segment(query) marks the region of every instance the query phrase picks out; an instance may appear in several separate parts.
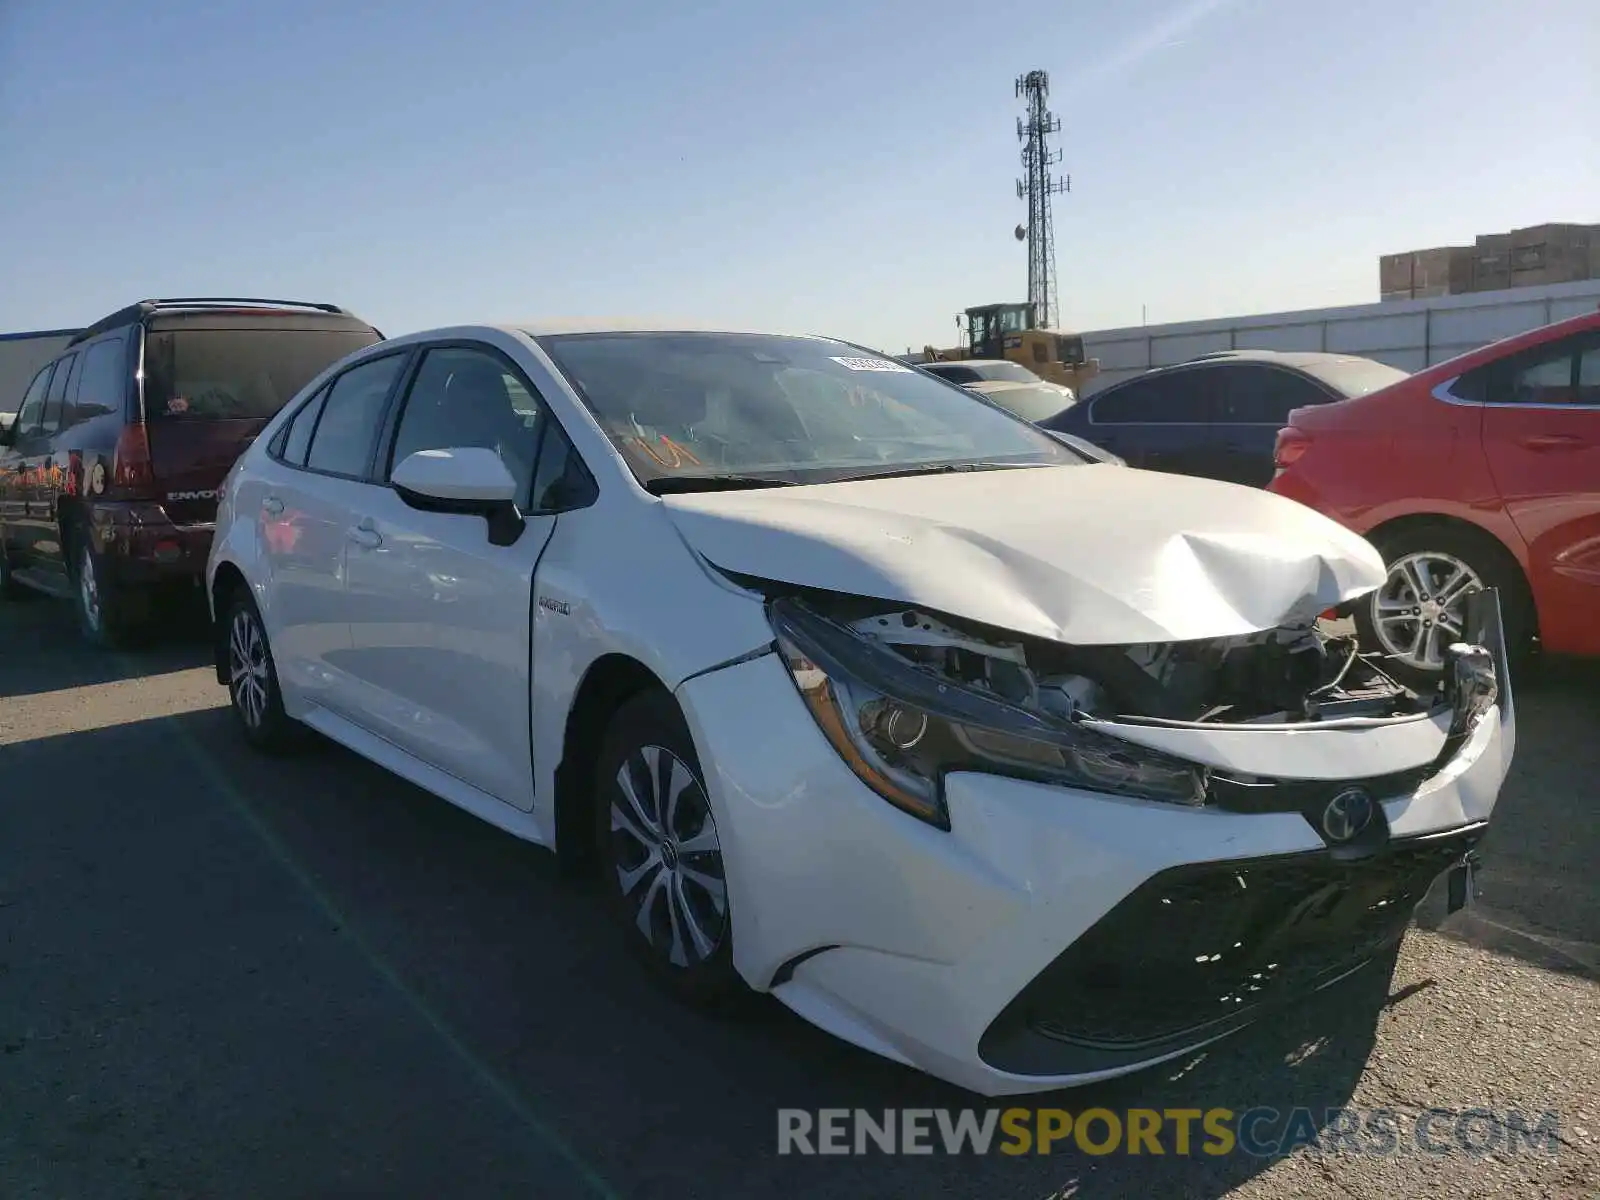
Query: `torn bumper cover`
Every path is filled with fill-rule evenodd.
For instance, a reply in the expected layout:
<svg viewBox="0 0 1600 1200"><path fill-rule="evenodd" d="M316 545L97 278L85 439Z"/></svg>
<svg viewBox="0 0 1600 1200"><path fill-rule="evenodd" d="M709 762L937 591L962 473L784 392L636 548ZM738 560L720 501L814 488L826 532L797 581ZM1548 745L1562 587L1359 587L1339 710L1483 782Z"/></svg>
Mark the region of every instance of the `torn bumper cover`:
<svg viewBox="0 0 1600 1200"><path fill-rule="evenodd" d="M780 654L693 681L681 693L695 735L719 766L712 784L730 864L761 864L760 884L730 875L737 966L746 978L834 1034L987 1095L1044 1090L1124 1073L1185 1053L1346 975L1402 936L1415 906L1442 875L1463 870L1489 821L1515 745L1514 713L1496 595L1473 598L1464 639L1438 697L1353 699L1399 715L1318 718L1252 713L1235 722L1104 713L1076 683L1063 701L1035 671L1009 699L990 644L984 686L963 686L892 653L863 655L847 622L808 619L780 601L772 605ZM797 700L813 717L777 749L770 731L793 729Z"/></svg>

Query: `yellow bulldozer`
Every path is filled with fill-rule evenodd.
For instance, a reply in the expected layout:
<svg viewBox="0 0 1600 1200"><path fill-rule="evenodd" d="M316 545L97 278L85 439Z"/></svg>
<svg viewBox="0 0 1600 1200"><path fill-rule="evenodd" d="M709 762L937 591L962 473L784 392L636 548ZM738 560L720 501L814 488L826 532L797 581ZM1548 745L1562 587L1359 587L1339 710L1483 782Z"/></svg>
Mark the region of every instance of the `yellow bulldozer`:
<svg viewBox="0 0 1600 1200"><path fill-rule="evenodd" d="M1099 372L1098 359L1086 359L1082 337L1065 332L1037 328L1036 308L1032 303L1003 303L973 307L964 311L967 346L941 350L929 345L924 350L925 361L955 361L965 359L1007 360L1025 366L1045 380L1072 388L1079 395L1082 387Z"/></svg>

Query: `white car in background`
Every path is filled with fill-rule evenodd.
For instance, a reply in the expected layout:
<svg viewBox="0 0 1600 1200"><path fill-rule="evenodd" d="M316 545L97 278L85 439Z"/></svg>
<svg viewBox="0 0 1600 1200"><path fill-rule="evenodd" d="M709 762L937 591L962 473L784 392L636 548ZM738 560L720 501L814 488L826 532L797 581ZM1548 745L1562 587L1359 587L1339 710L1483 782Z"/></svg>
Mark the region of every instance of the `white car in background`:
<svg viewBox="0 0 1600 1200"><path fill-rule="evenodd" d="M965 359L920 364L929 372L982 395L1028 421L1038 423L1061 413L1076 404L1076 395L1070 387L1044 380L1025 366L1006 360Z"/></svg>
<svg viewBox="0 0 1600 1200"><path fill-rule="evenodd" d="M1474 644L1457 647L1439 694L1416 696L1319 624L1320 613L1382 585L1384 565L1368 543L1306 507L1253 489L1097 463L977 398L872 352L827 338L693 331L464 326L389 339L331 367L269 424L227 477L207 577L218 633L218 677L250 742L277 749L306 726L577 867L597 864L621 930L670 988L712 1007L766 991L818 1026L869 1050L988 1095L1049 1089L1130 1071L1184 1053L1351 972L1400 938L1418 901L1442 873L1459 900L1511 757L1515 731L1493 592L1474 601Z"/></svg>

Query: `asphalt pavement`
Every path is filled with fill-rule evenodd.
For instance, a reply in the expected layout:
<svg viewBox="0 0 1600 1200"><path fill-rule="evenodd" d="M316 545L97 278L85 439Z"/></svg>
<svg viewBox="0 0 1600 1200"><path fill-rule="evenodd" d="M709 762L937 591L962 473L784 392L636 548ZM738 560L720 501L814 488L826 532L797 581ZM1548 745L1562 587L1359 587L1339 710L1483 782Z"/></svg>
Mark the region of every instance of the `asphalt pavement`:
<svg viewBox="0 0 1600 1200"><path fill-rule="evenodd" d="M558 880L552 860L330 744L289 760L262 759L240 743L200 639L179 630L137 655L103 656L81 646L62 607L45 601L0 606L0 1197L21 1198L710 1197L894 1198L1239 1197L1594 1196L1600 1193L1600 667L1540 663L1518 680L1518 757L1487 846L1481 904L1448 920L1430 903L1394 963L1369 968L1305 1005L1174 1065L1108 1084L1026 1101L1065 1108L1393 1109L1407 1120L1430 1109L1559 1114L1559 1133L1547 1150L1376 1154L1323 1145L1281 1156L1086 1154L1063 1143L1051 1155L779 1157L778 1109L991 1107L988 1103L827 1038L770 1001L739 1022L714 1021L671 1003L641 974L587 888Z"/></svg>

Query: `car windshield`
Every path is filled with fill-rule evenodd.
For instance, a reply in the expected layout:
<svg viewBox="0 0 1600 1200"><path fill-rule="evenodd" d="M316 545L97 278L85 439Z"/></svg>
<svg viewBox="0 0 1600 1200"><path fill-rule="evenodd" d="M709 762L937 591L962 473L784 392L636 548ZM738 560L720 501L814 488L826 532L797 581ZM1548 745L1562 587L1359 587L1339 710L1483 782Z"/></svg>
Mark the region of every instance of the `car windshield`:
<svg viewBox="0 0 1600 1200"><path fill-rule="evenodd" d="M1355 357L1318 363L1305 368L1309 373L1347 398L1359 397L1389 386L1409 376L1406 371L1369 359Z"/></svg>
<svg viewBox="0 0 1600 1200"><path fill-rule="evenodd" d="M584 333L541 337L539 343L566 376L642 484L670 477L754 477L772 483L815 483L855 476L966 465L1081 465L1082 459L1053 439L965 391L891 360L830 339L717 333Z"/></svg>
<svg viewBox="0 0 1600 1200"><path fill-rule="evenodd" d="M1038 382L1040 378L1037 374L1020 364L1003 361L995 361L975 364L971 367L980 379L993 382L1008 382L1029 383Z"/></svg>

